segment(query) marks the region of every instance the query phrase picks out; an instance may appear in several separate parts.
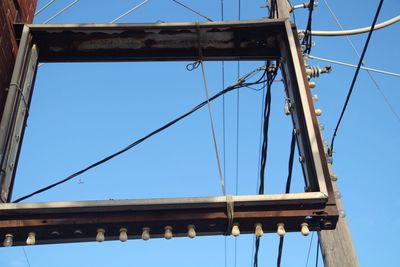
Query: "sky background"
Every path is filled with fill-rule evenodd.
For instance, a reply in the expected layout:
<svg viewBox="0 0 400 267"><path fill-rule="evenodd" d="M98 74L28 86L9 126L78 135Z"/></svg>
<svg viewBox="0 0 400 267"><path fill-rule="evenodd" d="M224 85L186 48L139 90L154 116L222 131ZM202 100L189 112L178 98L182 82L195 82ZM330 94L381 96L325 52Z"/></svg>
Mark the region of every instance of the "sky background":
<svg viewBox="0 0 400 267"><path fill-rule="evenodd" d="M190 72L185 69L188 62L153 63L82 63L46 64L39 68L25 137L19 163L13 195L15 199L56 181L123 147L192 108L205 99L200 69ZM382 93L378 90L365 71L361 71L335 143L334 169L340 179L338 183L355 246L361 266L396 266L399 237L395 230L400 225L399 174L400 120L394 113L400 114L399 77L372 73ZM62 201L151 198L157 197L214 196L221 194L207 108L203 109L124 154L76 179L30 199L30 201ZM140 240L81 243L24 247L31 266L51 267L94 266L236 266L252 266L254 235L242 235L236 239L236 254L234 237L175 238L171 240L155 239L145 242ZM257 190L262 102L264 98L263 91L242 89L225 95L225 153L223 153L222 98L213 102L212 106L221 156L224 163L228 194L255 194ZM273 95L270 128L270 142L266 174L266 193L283 193L285 188L291 131L291 119L282 112L285 103L282 83L275 82L272 91ZM353 76L355 69L332 64L333 72L315 79L317 86L312 93L320 97L315 107L322 109L323 115L318 119L325 125L324 138L330 140ZM108 23L142 1L129 0L82 0L54 20L50 23ZM365 59L366 66L399 73L400 52L398 48L400 23L374 32ZM152 0L123 19L120 23L205 21L204 19L169 0ZM328 1L345 29L370 26L379 1L360 1ZM314 37L315 44L311 55L357 64L358 59L345 37ZM285 239L282 266L306 266L307 253L312 236L304 237L299 233L288 233ZM259 259L260 266L275 266L279 239L275 233L262 236ZM0 267L29 266L22 247L0 249ZM221 20L221 0L192 1L186 0L185 4L214 20ZM210 96L223 89L221 62L205 62L205 67ZM263 0L241 1L240 19L262 19L268 14ZM323 0L313 13L313 30L338 30ZM400 14L399 0L386 0L378 21L384 21ZM58 0L34 19L36 23L41 23L73 1ZM239 16L238 1L224 0L224 20L236 20ZM225 87L235 82L238 76L238 62L225 62ZM295 161L292 191L301 192L304 185L299 163ZM295 11L297 27L304 30L308 12L304 9ZM263 62L240 62L239 75L246 74ZM366 38L365 34L351 37L360 54ZM314 235L308 266L315 266L316 240ZM237 140L237 100L239 96L239 137ZM324 66L329 64L310 60L310 64ZM49 0L38 0L39 9Z"/></svg>

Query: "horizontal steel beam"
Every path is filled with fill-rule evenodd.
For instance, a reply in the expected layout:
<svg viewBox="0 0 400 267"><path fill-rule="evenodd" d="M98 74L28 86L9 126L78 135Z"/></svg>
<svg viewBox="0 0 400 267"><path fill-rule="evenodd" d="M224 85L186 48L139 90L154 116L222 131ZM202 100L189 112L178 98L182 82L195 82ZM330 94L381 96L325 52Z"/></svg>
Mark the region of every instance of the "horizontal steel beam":
<svg viewBox="0 0 400 267"><path fill-rule="evenodd" d="M35 232L37 244L94 241L98 228L105 229L107 240L114 240L118 239L120 228L127 228L128 236L133 239L141 237L143 227L150 227L151 237L163 237L165 226L172 226L174 236L187 236L187 225L195 225L197 235L220 235L229 232L227 205L230 200L234 207L233 222L239 224L241 233L253 233L255 223L262 223L264 232L275 232L279 223L284 223L287 232L300 231L302 223L307 222L311 230L334 229L337 219L337 212L335 206L326 206L326 197L320 193L300 193L294 194L235 196L231 199L224 197L176 198L160 199L63 202L26 203L14 204L10 203L0 205L0 236L13 235L15 245L24 245L29 232Z"/></svg>
<svg viewBox="0 0 400 267"><path fill-rule="evenodd" d="M40 48L39 62L72 62L127 61L170 61L185 60L190 61L199 59L200 52L205 60L254 60L279 59L280 53L278 42L279 36L285 35L285 20L278 19L274 20L242 21L219 22L185 23L124 24L96 24L28 25L35 42Z"/></svg>

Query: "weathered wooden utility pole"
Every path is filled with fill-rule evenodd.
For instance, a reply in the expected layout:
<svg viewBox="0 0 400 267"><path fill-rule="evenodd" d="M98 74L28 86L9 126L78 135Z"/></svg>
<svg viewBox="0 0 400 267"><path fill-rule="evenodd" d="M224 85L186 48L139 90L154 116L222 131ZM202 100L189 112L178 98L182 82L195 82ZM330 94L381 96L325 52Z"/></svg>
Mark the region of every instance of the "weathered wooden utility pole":
<svg viewBox="0 0 400 267"><path fill-rule="evenodd" d="M336 229L328 231L320 231L318 234L320 239L320 243L324 264L325 267L357 267L359 266L355 251L348 224L345 215L341 199L341 195L337 185L337 177L332 170L332 166L329 162L329 159L327 155L326 159L328 163L329 170L332 182L333 189L336 200L336 204L339 211L339 218ZM287 0L277 0L278 12L279 18L290 18L291 6ZM297 44L300 41L295 40ZM305 71L303 68L303 76Z"/></svg>

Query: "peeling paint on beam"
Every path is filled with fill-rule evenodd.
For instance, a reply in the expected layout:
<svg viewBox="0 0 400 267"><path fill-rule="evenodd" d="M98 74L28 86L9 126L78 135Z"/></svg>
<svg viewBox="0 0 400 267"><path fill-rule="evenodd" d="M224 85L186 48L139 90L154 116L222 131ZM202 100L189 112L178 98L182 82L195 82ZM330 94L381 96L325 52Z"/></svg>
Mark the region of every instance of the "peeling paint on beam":
<svg viewBox="0 0 400 267"><path fill-rule="evenodd" d="M277 42L284 30L284 21L280 20L264 21L236 22L213 22L197 24L193 23L171 24L167 23L149 24L105 25L29 25L34 41L40 48L39 61L44 62L132 61L175 61L186 60L190 61L199 59L199 43L205 60L254 60L277 59L281 56Z"/></svg>

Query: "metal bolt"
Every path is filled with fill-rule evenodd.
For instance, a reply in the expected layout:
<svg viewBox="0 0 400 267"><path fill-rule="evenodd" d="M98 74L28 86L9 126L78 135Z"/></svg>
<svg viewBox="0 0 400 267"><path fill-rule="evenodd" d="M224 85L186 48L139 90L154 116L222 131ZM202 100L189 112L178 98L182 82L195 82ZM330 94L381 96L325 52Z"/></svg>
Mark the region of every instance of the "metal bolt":
<svg viewBox="0 0 400 267"><path fill-rule="evenodd" d="M330 176L332 181L337 181L338 180L338 176L336 174L332 173L331 174Z"/></svg>

